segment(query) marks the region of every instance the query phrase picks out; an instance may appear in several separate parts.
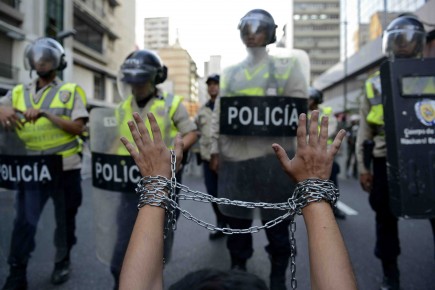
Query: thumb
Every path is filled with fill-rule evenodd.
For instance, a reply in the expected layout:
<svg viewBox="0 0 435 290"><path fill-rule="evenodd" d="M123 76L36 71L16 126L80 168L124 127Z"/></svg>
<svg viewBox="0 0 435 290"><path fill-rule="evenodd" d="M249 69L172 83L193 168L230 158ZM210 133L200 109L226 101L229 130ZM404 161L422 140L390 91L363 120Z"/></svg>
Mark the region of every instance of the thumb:
<svg viewBox="0 0 435 290"><path fill-rule="evenodd" d="M276 155L276 156L280 163L283 169L284 168L285 170L286 166L286 162L287 164L290 160L287 154L283 148L278 144L274 143L273 145L272 143L272 147Z"/></svg>

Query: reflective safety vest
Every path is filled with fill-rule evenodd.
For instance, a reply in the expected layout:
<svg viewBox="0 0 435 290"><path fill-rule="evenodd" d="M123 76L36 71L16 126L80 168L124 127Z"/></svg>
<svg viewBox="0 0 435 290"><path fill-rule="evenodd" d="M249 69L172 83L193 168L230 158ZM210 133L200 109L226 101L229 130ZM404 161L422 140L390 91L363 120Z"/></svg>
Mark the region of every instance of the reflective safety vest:
<svg viewBox="0 0 435 290"><path fill-rule="evenodd" d="M184 98L181 97L165 93L162 99L155 98L151 100L153 103L150 108L149 112L153 114L161 131L162 137L166 146L173 149L173 141L175 138L178 131L173 121L173 117L178 107ZM131 94L125 101L121 103L116 111L116 117L119 122L120 134L126 138L130 143L134 144L128 124L128 121L132 119L133 112L132 107L133 96ZM118 148L117 155L130 155L125 147L122 143ZM149 121L146 120L145 124L149 132L151 132Z"/></svg>
<svg viewBox="0 0 435 290"><path fill-rule="evenodd" d="M323 116L326 116L330 119L333 114L333 110L332 107L328 106L321 106L320 108L319 106L319 110L318 127L318 132L320 132L321 126L321 121ZM333 139L329 138L328 137L327 144L329 145L333 143ZM311 117L311 113L308 113L308 118L310 121ZM329 134L332 132L328 132Z"/></svg>
<svg viewBox="0 0 435 290"><path fill-rule="evenodd" d="M370 124L378 125L380 126L384 125L384 118L382 100L382 94L380 78L380 74L379 69L367 79L365 83L366 96L371 106L370 110L366 118L367 122Z"/></svg>
<svg viewBox="0 0 435 290"><path fill-rule="evenodd" d="M40 117L33 123L25 122L21 129L16 128L16 133L25 144L27 149L34 151L42 151L45 155L56 154L61 155L65 158L81 152L81 148L82 142L79 137L61 129L45 117ZM75 93L79 94L86 106L86 99L84 91L78 85L71 83L61 83L44 91L39 101L35 103L28 89L24 88L22 84L15 87L12 92L12 104L14 109L24 112L29 108L41 109L66 120L70 120L74 105Z"/></svg>
<svg viewBox="0 0 435 290"><path fill-rule="evenodd" d="M279 95L283 95L286 82L290 76L292 68L297 58L275 58L270 55L268 61L261 64L252 72L247 69L240 66L236 66L229 69L227 78L222 78L220 85L221 89L226 92L225 96L256 96Z"/></svg>

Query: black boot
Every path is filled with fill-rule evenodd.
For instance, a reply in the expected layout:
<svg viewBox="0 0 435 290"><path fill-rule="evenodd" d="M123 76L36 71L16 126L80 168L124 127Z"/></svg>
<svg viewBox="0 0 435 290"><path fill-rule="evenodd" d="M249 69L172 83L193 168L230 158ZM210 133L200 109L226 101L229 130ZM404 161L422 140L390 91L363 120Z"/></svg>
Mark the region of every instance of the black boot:
<svg viewBox="0 0 435 290"><path fill-rule="evenodd" d="M384 262L383 260L382 265L384 274L383 281L380 287L380 290L400 290L400 274L397 263L396 261L392 261Z"/></svg>
<svg viewBox="0 0 435 290"><path fill-rule="evenodd" d="M289 262L289 258L280 256L281 257L270 257L271 263L270 285L270 290L287 290L286 285L286 272Z"/></svg>
<svg viewBox="0 0 435 290"><path fill-rule="evenodd" d="M247 271L246 264L247 260L246 259L242 259L234 257L231 257L231 269L233 270L237 270L246 272Z"/></svg>
<svg viewBox="0 0 435 290"><path fill-rule="evenodd" d="M2 289L3 290L26 290L27 288L26 269L27 265L11 265L10 268L10 272L5 284Z"/></svg>
<svg viewBox="0 0 435 290"><path fill-rule="evenodd" d="M70 270L70 262L69 257L68 257L63 260L59 262L55 263L55 266L51 276L51 280L52 284L56 285L64 283L69 280Z"/></svg>

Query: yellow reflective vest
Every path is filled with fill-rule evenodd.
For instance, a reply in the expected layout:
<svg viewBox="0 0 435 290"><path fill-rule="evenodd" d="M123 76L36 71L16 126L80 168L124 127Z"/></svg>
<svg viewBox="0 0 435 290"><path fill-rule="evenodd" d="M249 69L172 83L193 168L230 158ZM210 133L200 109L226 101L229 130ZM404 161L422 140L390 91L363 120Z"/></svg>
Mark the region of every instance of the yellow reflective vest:
<svg viewBox="0 0 435 290"><path fill-rule="evenodd" d="M25 144L27 149L34 151L42 151L45 155L56 154L68 157L81 152L81 141L79 137L64 131L54 124L48 119L44 117L40 117L33 123L25 122L21 129L16 128L16 133ZM39 101L35 103L29 91L22 84L15 87L12 92L12 105L14 109L24 112L29 108L41 109L49 112L66 120L70 120L74 105L74 98L76 91L80 96L84 104L86 104L86 99L84 91L78 85L71 83L59 83L58 85L45 90Z"/></svg>
<svg viewBox="0 0 435 290"><path fill-rule="evenodd" d="M369 124L379 125L380 126L384 125L384 120L382 100L382 94L380 78L380 73L378 69L374 74L370 75L368 79L366 80L365 85L366 96L369 102L371 107L366 119Z"/></svg>
<svg viewBox="0 0 435 290"><path fill-rule="evenodd" d="M297 58L276 58L272 56L269 56L268 60L258 65L254 71L250 71L246 68L239 66L233 67L228 73L228 77L221 79L220 86L221 90L225 92L225 96L256 96L281 95L284 93L285 85L290 76L294 64ZM277 90L272 93L268 92L269 89ZM243 74L244 80L238 79Z"/></svg>
<svg viewBox="0 0 435 290"><path fill-rule="evenodd" d="M173 121L173 117L183 99L183 97L165 93L161 98L155 98L151 100L153 102L149 112L153 114L161 131L162 137L165 143L168 148L173 148L173 142L178 131ZM133 112L132 107L133 96L131 94L125 101L121 103L116 111L116 117L119 122L120 134L125 137L130 143L134 144L128 124L128 121L132 119ZM131 155L122 144L118 148L117 155ZM149 121L146 120L145 124L149 132L151 132Z"/></svg>

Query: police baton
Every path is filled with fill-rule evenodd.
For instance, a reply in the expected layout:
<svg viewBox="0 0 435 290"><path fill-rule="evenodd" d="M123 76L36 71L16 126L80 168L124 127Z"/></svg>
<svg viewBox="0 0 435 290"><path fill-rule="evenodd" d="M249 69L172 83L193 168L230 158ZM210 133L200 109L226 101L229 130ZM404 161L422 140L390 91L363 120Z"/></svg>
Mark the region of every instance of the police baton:
<svg viewBox="0 0 435 290"><path fill-rule="evenodd" d="M363 159L364 165L368 171L369 169L370 171L372 158L372 153L375 145L373 140L364 140L363 145Z"/></svg>

